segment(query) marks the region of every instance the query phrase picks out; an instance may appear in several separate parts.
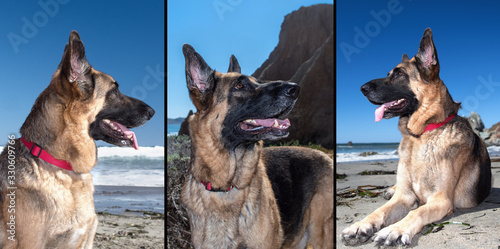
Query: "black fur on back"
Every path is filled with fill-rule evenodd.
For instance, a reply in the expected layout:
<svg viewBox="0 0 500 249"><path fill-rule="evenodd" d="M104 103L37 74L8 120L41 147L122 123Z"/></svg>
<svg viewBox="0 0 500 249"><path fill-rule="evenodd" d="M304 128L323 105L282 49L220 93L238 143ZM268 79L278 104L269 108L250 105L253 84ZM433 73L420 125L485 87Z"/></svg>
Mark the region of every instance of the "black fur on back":
<svg viewBox="0 0 500 249"><path fill-rule="evenodd" d="M300 230L302 223L304 213L318 187L317 179L321 178L320 176L326 172L328 163L323 156L317 151L311 149L299 150L293 147L270 147L264 149L262 153L262 158L265 163L268 176L271 182L281 216L281 222L284 232L285 240L296 237Z"/></svg>
<svg viewBox="0 0 500 249"><path fill-rule="evenodd" d="M485 145L481 146L482 140L474 133L474 146L473 150L478 158L481 158L480 172L476 190L476 203L478 204L482 202L490 194L492 181L491 183L492 176L491 171L491 164L490 159L484 146Z"/></svg>

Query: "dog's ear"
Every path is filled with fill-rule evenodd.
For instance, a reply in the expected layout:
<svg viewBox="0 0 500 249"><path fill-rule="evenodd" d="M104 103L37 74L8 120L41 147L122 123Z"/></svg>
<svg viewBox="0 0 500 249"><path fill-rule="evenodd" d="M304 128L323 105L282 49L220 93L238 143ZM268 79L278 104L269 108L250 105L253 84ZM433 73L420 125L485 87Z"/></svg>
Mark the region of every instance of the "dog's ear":
<svg viewBox="0 0 500 249"><path fill-rule="evenodd" d="M192 100L197 109L201 111L209 107L210 103L210 99L215 86L214 74L214 70L211 69L200 55L196 52L192 46L188 44L183 44L183 52L185 59L185 64L186 80L188 89Z"/></svg>
<svg viewBox="0 0 500 249"><path fill-rule="evenodd" d="M79 35L76 31L72 31L69 37L69 41L65 48L61 62L59 66L61 69L61 74L71 83L77 82L76 83L79 89L82 94L86 94L90 92L89 86L92 86L91 81L90 74L92 69L91 65L87 62L85 54L85 48L81 40Z"/></svg>
<svg viewBox="0 0 500 249"><path fill-rule="evenodd" d="M405 52L402 57L402 63L408 62L410 60L407 54Z"/></svg>
<svg viewBox="0 0 500 249"><path fill-rule="evenodd" d="M239 64L238 61L234 55L231 55L230 60L230 64L227 72L234 72L241 73L241 69Z"/></svg>
<svg viewBox="0 0 500 249"><path fill-rule="evenodd" d="M60 66L63 74L65 74L70 82L76 82L74 81L84 80L86 74L90 73L91 66L89 64L86 59L85 52L85 48L81 40L79 35L76 31L72 31L69 38L69 41L65 48L62 60Z"/></svg>
<svg viewBox="0 0 500 249"><path fill-rule="evenodd" d="M415 57L420 71L424 73L422 76L425 80L429 82L438 77L439 73L439 65L437 53L433 40L431 28L427 28L424 33L420 43L419 50Z"/></svg>

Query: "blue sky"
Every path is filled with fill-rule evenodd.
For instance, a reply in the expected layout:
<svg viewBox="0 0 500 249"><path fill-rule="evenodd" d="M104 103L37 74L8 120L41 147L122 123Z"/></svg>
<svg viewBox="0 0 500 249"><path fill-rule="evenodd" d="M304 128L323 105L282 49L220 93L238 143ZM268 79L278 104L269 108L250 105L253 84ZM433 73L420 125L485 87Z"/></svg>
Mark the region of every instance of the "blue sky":
<svg viewBox="0 0 500 249"><path fill-rule="evenodd" d="M399 142L401 138L397 125L398 118L385 119L375 124L374 115L376 106L369 103L360 91L360 86L373 79L385 77L388 72L401 61L402 54L407 53L410 58L417 53L420 40L424 31L429 26L432 30L441 68L440 75L455 101L462 102L462 108L458 114L462 116L469 116L471 110L479 113L487 129L500 120L500 14L500 1L478 1L474 3L470 1L436 1L386 0L382 1L362 0L337 1L337 45L337 94L336 98L337 118L336 123L337 143L354 142ZM342 52L349 46L355 47L355 53ZM390 13L390 19L382 13Z"/></svg>
<svg viewBox="0 0 500 249"><path fill-rule="evenodd" d="M250 75L265 61L278 43L279 33L284 16L301 7L321 3L333 4L333 0L315 0L293 1L282 0L268 1L259 0L251 1L238 0L234 1L221 0L209 1L169 1L167 5L167 62L168 80L167 89L168 109L167 113L169 118L185 117L191 109L195 112L195 108L191 103L186 86L185 73L185 62L182 52L182 44L190 43L212 68L225 73L228 67L231 54L236 56L242 69L242 73Z"/></svg>
<svg viewBox="0 0 500 249"><path fill-rule="evenodd" d="M120 85L121 93L141 99L156 110L155 116L144 126L134 129L140 146L164 145L164 91L164 44L165 39L164 28L165 13L163 1L156 0L144 1L108 1L42 0L40 1L9 1L0 8L0 52L1 83L0 100L0 146L6 143L8 134L17 134L38 95L48 84L60 61L71 30L78 31L85 45L87 59L94 68L111 75ZM18 44L11 42L12 37L20 37L23 42ZM98 145L109 145L101 141Z"/></svg>

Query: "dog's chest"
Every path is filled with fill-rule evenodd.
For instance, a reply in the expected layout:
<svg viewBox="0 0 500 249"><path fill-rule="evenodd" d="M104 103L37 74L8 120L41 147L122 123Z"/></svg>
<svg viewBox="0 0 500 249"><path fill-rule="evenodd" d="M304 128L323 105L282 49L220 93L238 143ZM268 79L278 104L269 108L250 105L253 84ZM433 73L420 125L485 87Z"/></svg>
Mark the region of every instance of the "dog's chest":
<svg viewBox="0 0 500 249"><path fill-rule="evenodd" d="M428 140L424 143L416 138L411 137L402 140L399 151L400 159L400 163L403 168L401 173L407 185L416 195L422 204L426 202L426 199L433 195L440 187L443 177L446 173L446 168L443 164L443 157L445 156L442 151L443 143L440 139Z"/></svg>

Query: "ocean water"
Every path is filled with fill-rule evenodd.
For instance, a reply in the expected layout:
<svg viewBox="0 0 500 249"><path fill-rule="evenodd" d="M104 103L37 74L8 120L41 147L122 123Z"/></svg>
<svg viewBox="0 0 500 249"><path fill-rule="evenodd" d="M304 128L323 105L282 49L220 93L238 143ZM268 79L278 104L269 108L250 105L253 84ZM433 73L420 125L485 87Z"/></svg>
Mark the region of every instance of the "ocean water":
<svg viewBox="0 0 500 249"><path fill-rule="evenodd" d="M96 212L107 212L113 214L123 214L126 209L133 210L151 211L164 213L164 146L156 146L154 147L139 147L139 151L132 148L118 147L98 147L98 163L92 170L93 182L95 186L94 199ZM0 154L3 149L0 145Z"/></svg>
<svg viewBox="0 0 500 249"><path fill-rule="evenodd" d="M354 143L351 147L346 144L336 144L336 163L353 162L365 161L388 160L398 160L399 158L397 151L399 143L360 143L358 144ZM500 146L488 146L487 149L489 153L490 157L496 157L500 156ZM375 152L378 154L367 156L361 156L360 154L364 152Z"/></svg>
<svg viewBox="0 0 500 249"><path fill-rule="evenodd" d="M490 157L499 157L500 155L500 146L488 146L487 149L489 153Z"/></svg>
<svg viewBox="0 0 500 249"><path fill-rule="evenodd" d="M139 151L128 147L98 147L98 164L91 170L94 185L134 186L155 187L164 187L164 146L156 146L154 147L139 147ZM0 154L3 149L0 145Z"/></svg>
<svg viewBox="0 0 500 249"><path fill-rule="evenodd" d="M98 213L102 211L114 214L120 214L124 213L126 209L133 210L151 211L164 213L164 175L165 171L164 154L164 146L156 146L154 147L139 147L139 150L126 147L98 147L98 163L92 170L93 182L95 186L94 200L95 204L95 209Z"/></svg>
<svg viewBox="0 0 500 249"><path fill-rule="evenodd" d="M98 164L92 170L93 181L94 185L136 186L159 187L164 187L164 146L156 146L154 147L139 147L139 150L126 147L98 147Z"/></svg>
<svg viewBox="0 0 500 249"><path fill-rule="evenodd" d="M354 143L350 146L346 144L336 144L336 163L351 162L365 161L382 160L398 160L397 150L400 143ZM376 152L376 155L364 156L359 155L364 152Z"/></svg>
<svg viewBox="0 0 500 249"><path fill-rule="evenodd" d="M167 124L167 135L177 135L179 130L181 126L181 124Z"/></svg>

